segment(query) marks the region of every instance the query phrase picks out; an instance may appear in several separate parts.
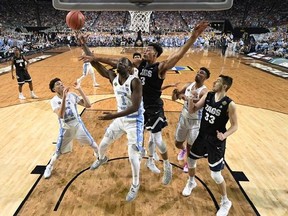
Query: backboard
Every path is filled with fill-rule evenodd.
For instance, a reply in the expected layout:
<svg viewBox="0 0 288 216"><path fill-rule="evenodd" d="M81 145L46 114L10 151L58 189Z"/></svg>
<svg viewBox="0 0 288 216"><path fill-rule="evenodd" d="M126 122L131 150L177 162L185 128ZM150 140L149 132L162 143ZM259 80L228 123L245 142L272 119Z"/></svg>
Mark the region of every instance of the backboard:
<svg viewBox="0 0 288 216"><path fill-rule="evenodd" d="M233 0L53 0L53 5L56 9L69 11L71 10L94 11L205 11L226 10L231 8L233 4Z"/></svg>

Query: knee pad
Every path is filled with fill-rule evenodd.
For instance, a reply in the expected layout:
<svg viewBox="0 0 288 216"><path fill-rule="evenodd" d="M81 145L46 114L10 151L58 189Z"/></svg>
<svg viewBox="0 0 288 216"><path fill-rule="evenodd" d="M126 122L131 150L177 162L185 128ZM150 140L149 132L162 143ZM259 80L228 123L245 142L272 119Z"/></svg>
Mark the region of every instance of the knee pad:
<svg viewBox="0 0 288 216"><path fill-rule="evenodd" d="M162 155L163 154L167 152L167 148L166 143L162 141L162 142L158 144L156 142L157 147L158 145L159 151Z"/></svg>
<svg viewBox="0 0 288 216"><path fill-rule="evenodd" d="M187 159L188 168L196 168L197 162L197 161L189 157Z"/></svg>
<svg viewBox="0 0 288 216"><path fill-rule="evenodd" d="M224 180L223 175L222 177L221 171L216 171L218 172L212 171L211 170L211 175L212 179L217 183L215 184L221 184Z"/></svg>
<svg viewBox="0 0 288 216"><path fill-rule="evenodd" d="M161 154L163 154L167 152L167 148L165 143L163 142L162 137L161 130L160 132L154 133L152 133L152 139L158 148Z"/></svg>

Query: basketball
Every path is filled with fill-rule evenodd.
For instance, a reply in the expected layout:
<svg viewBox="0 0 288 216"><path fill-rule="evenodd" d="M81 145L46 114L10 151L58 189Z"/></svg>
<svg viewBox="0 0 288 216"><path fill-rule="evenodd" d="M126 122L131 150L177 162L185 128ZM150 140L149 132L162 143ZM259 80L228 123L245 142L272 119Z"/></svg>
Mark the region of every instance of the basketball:
<svg viewBox="0 0 288 216"><path fill-rule="evenodd" d="M66 16L66 23L68 26L69 27L74 30L79 30L84 26L85 20L85 16L79 11L70 11Z"/></svg>

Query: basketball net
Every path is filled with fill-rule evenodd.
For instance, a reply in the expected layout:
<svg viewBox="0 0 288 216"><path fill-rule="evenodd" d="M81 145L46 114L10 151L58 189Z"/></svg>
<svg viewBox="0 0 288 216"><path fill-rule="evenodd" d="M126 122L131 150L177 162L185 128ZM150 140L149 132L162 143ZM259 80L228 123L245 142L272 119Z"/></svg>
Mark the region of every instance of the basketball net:
<svg viewBox="0 0 288 216"><path fill-rule="evenodd" d="M140 30L143 32L149 32L150 14L151 16L152 11L129 11L131 18L131 23L129 29L129 30L137 32Z"/></svg>

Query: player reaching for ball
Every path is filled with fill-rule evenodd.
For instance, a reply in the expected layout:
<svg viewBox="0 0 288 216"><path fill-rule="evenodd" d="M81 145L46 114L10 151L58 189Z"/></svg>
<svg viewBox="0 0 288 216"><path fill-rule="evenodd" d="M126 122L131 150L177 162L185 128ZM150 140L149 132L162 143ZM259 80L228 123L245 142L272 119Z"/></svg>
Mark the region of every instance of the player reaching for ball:
<svg viewBox="0 0 288 216"><path fill-rule="evenodd" d="M167 126L167 123L163 108L164 104L161 98L162 93L161 88L168 70L172 68L185 54L190 48L201 33L205 30L209 23L205 21L202 21L194 28L190 38L188 40L183 46L164 61L157 62L158 57L162 54L163 50L159 44L154 43L150 43L144 51L143 58L136 66L139 72L138 74L143 86L143 98L145 113L144 113L146 129L150 131L149 146L149 158L147 162L147 167L154 173L160 173L160 170L156 166L153 160L153 154L155 151L155 147L157 146L161 154L164 164L164 173L162 182L165 186L170 183L172 179L172 166L169 161L167 145L163 142L162 135L162 129ZM116 59L105 58L94 55L93 57L96 62L100 61L104 63L111 64ZM86 47L85 41L80 42L82 47L87 55L92 55ZM91 64L94 66L92 60Z"/></svg>

